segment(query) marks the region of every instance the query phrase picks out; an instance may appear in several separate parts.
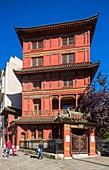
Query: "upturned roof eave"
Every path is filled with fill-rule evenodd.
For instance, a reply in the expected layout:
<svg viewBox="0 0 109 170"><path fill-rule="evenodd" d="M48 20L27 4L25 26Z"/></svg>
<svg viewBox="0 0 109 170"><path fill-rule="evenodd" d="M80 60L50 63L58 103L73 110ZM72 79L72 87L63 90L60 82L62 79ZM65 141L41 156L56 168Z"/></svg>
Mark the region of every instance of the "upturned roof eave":
<svg viewBox="0 0 109 170"><path fill-rule="evenodd" d="M23 39L25 39L27 35L28 39L29 38L33 36L33 33L36 33L34 34L37 38L38 37L44 36L42 37L49 35L56 35L64 33L66 31L66 27L68 31L68 27L70 27L69 30L74 31L83 31L81 30L85 31L86 29L90 30L91 34L91 42L92 40L95 29L98 18L98 14L95 14L97 15L91 17L79 20L72 21L68 22L64 22L60 23L47 25L32 27L25 28L23 27L16 27L16 26L14 27L21 44L22 46L23 44ZM60 31L61 29L61 33Z"/></svg>
<svg viewBox="0 0 109 170"><path fill-rule="evenodd" d="M26 27L21 27L15 26L13 27L17 30L21 30L19 29L23 30L26 30L40 28L50 27L60 25L65 25L73 23L76 23L74 24L81 22L81 23L87 21L92 21L94 19L98 19L98 14L99 16L98 12L97 14L90 17L76 20L65 22L61 22L53 24L43 25L38 26Z"/></svg>
<svg viewBox="0 0 109 170"><path fill-rule="evenodd" d="M2 116L6 114L12 114L10 115L20 114L21 113L21 109L14 108L12 107L8 106L6 107L5 107L1 113L1 117Z"/></svg>

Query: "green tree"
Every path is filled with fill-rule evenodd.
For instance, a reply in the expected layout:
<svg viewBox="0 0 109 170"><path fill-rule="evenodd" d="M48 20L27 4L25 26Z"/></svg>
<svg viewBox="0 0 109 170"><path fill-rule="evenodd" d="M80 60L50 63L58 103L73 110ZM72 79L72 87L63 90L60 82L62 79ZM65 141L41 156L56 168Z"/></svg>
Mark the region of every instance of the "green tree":
<svg viewBox="0 0 109 170"><path fill-rule="evenodd" d="M85 91L81 98L78 108L82 112L86 112L86 113L90 112L91 116L93 121L96 121L97 124L96 129L96 135L99 136L103 136L108 130L109 132L109 93L107 80L107 76L104 76L101 71L97 76L96 81L95 81L89 86L88 87Z"/></svg>

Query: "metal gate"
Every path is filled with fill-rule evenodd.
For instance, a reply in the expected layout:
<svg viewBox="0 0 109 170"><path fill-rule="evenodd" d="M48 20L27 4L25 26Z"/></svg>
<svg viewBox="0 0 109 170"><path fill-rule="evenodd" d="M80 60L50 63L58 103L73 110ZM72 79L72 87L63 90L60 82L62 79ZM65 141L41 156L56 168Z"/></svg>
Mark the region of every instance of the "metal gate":
<svg viewBox="0 0 109 170"><path fill-rule="evenodd" d="M88 135L86 134L82 135L78 135L72 134L72 153L74 154L75 153L80 154L84 153L88 153Z"/></svg>

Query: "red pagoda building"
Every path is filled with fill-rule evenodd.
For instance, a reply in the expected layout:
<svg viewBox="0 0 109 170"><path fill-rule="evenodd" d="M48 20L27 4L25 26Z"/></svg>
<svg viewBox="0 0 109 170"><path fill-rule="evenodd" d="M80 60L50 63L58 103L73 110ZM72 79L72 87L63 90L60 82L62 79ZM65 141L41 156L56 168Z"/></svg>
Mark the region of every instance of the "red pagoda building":
<svg viewBox="0 0 109 170"><path fill-rule="evenodd" d="M17 131L16 138L16 144L19 148L19 142L28 140L39 139L45 140L58 139L63 139L64 141L63 147L64 153L64 158L72 157L75 153L77 154L84 153L90 155L95 155L95 145L94 126L92 122L90 122L89 115L83 113L75 112L76 107L77 108L80 98L84 91L87 87L92 81L97 70L99 66L99 62L95 63L90 61L90 47L94 33L98 17L98 14L89 18L74 21L48 25L27 28L23 28L15 27L16 32L22 47L23 51L22 53L23 57L23 68L19 71L15 70L15 73L19 79L22 83L22 116L11 123L11 128L15 126Z"/></svg>

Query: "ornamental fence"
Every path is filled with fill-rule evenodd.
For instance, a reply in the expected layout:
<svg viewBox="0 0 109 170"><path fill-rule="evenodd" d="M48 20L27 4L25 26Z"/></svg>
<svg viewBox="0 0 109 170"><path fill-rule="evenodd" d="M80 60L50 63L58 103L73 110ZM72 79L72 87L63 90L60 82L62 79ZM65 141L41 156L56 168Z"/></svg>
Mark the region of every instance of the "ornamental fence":
<svg viewBox="0 0 109 170"><path fill-rule="evenodd" d="M49 140L45 140L41 141L43 142L44 149L42 150L45 152L51 153L58 154L64 153L64 140L62 139L53 139ZM98 137L96 137L96 149L97 153L98 151L102 154L101 155L105 156L109 156L109 139L105 139ZM35 152L38 147L40 140L23 140L25 141L20 141L20 149L24 149L33 150L35 150Z"/></svg>
<svg viewBox="0 0 109 170"><path fill-rule="evenodd" d="M63 139L54 139L50 140L43 140L42 142L44 147L43 150L45 152L59 154L64 153L64 144ZM36 150L34 151L36 151L38 147L40 140L23 140L25 141L20 141L20 149Z"/></svg>

